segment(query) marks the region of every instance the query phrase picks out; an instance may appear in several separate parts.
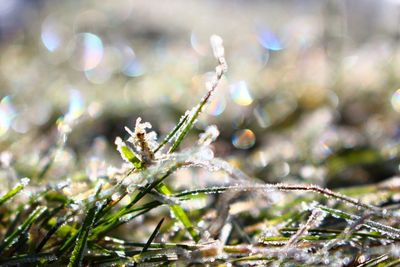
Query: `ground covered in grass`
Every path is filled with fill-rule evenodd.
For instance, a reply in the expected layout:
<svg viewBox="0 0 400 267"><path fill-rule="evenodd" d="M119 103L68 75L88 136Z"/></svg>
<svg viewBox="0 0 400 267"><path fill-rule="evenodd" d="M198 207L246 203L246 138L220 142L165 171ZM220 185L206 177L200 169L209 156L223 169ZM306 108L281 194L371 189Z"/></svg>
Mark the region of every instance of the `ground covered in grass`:
<svg viewBox="0 0 400 267"><path fill-rule="evenodd" d="M0 17L9 23L0 24L0 204L0 266L396 266L400 266L400 138L399 131L400 93L398 33L390 27L390 11L381 22L372 4L361 7L329 1L322 3L309 3L307 11L299 6L281 2L253 2L222 5L223 0L210 3L172 1L167 4L154 1L71 2L51 1L33 1L28 4L21 0L0 8ZM373 12L377 18L376 24L369 25L369 37L363 35L367 23L359 17L362 12ZM387 3L380 6L381 10L392 7Z"/></svg>

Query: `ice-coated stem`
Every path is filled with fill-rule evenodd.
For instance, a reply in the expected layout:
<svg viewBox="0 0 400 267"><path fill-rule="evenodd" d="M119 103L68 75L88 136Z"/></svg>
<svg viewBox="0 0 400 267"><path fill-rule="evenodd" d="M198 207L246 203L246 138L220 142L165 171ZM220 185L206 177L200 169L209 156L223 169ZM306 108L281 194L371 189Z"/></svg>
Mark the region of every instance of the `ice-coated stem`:
<svg viewBox="0 0 400 267"><path fill-rule="evenodd" d="M218 60L218 64L215 70L215 77L211 81L206 84L208 90L206 94L202 99L199 105L193 109L189 114L185 114L183 118L174 129L171 134L167 135L166 141L162 143L156 150L157 151L174 136L177 134L176 140L167 153L173 153L179 146L187 134L193 126L204 107L208 103L210 98L217 87L220 81L227 70L227 65L224 56L224 48L222 44L222 38L214 34L210 39L211 44L215 58ZM197 242L200 238L198 233L194 227L184 209L178 205L173 205L169 207L176 217L185 227L193 239ZM156 187L159 192L170 197L173 193L166 184L162 183ZM183 127L182 131L178 130Z"/></svg>

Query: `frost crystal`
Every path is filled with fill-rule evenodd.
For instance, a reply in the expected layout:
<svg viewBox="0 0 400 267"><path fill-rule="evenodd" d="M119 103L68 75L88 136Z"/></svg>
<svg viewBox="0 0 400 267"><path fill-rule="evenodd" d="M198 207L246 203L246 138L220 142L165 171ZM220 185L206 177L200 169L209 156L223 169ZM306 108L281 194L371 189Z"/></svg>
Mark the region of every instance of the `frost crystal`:
<svg viewBox="0 0 400 267"><path fill-rule="evenodd" d="M216 140L220 133L216 125L211 125L206 128L205 132L200 134L198 143L202 145L209 145Z"/></svg>
<svg viewBox="0 0 400 267"><path fill-rule="evenodd" d="M179 136L180 136L182 132L187 127L190 122L191 118L193 118L195 115L199 107L199 105L196 105L196 106L189 110L186 110L185 114L181 117L179 122L178 124L182 123L182 122L186 117L186 120L180 128L173 136L170 140L171 143L174 143L178 137ZM196 118L193 122L194 125L197 121L197 119Z"/></svg>
<svg viewBox="0 0 400 267"><path fill-rule="evenodd" d="M293 245L299 241L301 237L306 236L311 228L315 228L319 226L322 222L326 215L326 214L327 213L322 210L317 208L317 209L312 210L312 212L306 223L299 228L295 235L293 235L289 241L286 246L288 247Z"/></svg>
<svg viewBox="0 0 400 267"><path fill-rule="evenodd" d="M219 58L224 57L224 52L223 41L221 37L217 35L212 35L210 39L211 44L213 51L214 56L218 59Z"/></svg>
<svg viewBox="0 0 400 267"><path fill-rule="evenodd" d="M141 159L146 163L148 163L154 160L154 156L153 151L158 147L157 138L157 134L153 131L147 133L146 129L151 129L152 125L148 122L141 123L142 118L141 120L140 116L136 121L135 130L131 131L128 127L125 127L125 130L131 135L127 141L133 144L135 149L138 153Z"/></svg>
<svg viewBox="0 0 400 267"><path fill-rule="evenodd" d="M20 184L24 186L27 186L29 184L30 180L29 178L25 177L26 178L22 178L20 181Z"/></svg>
<svg viewBox="0 0 400 267"><path fill-rule="evenodd" d="M129 164L130 162L129 158L127 158L127 157L123 150L124 147L127 147L126 143L119 137L118 136L115 140L115 144L117 147L117 149L124 161L128 162Z"/></svg>

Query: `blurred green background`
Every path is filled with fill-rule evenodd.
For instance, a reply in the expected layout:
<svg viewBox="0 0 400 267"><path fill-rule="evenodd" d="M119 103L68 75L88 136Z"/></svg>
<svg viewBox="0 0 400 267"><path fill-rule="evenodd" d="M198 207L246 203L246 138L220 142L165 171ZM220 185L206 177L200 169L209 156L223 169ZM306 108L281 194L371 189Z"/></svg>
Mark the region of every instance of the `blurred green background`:
<svg viewBox="0 0 400 267"><path fill-rule="evenodd" d="M197 131L185 142L188 146L208 124L216 124L222 133L214 146L215 154L228 160L248 173L271 182L304 181L332 187L371 183L396 175L399 171L399 161L400 63L400 1L349 0L345 1L186 1L182 0L166 1L125 0L99 1L2 0L0 7L0 141L2 172L8 172L6 167L12 160L20 174L30 174L57 141L57 120L68 118L76 121L65 150L57 157L53 175L58 179L69 178L68 170L76 171L86 169L89 176L105 173L106 163L120 164L113 142L116 136L124 134L124 125L132 127L138 115L151 123L160 136L164 136L186 110L197 104L206 91L204 84L210 77L216 64L209 45L209 36L219 34L224 40L229 71L197 125Z"/></svg>

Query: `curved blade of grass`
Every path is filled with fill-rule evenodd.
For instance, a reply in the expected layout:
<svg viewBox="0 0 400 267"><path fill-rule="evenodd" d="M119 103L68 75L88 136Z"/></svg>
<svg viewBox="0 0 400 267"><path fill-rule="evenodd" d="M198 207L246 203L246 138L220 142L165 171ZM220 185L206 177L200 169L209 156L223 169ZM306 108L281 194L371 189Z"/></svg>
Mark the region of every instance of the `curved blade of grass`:
<svg viewBox="0 0 400 267"><path fill-rule="evenodd" d="M149 238L146 243L141 252L138 256L139 258L141 254L147 251L147 250L150 246L157 234L158 234L162 224L164 220L164 218L162 218L157 225ZM137 266L137 262L135 260L134 266Z"/></svg>
<svg viewBox="0 0 400 267"><path fill-rule="evenodd" d="M217 44L211 40L214 51L214 55L218 60L218 65L216 68L216 74L214 79L210 85L206 94L202 99L198 105L198 106L193 108L190 112L185 114L178 124L155 150L154 152L156 152L178 133L179 130L181 130L179 134L175 141L167 153L173 153L179 146L185 137L193 126L204 107L209 100L213 93L217 87L222 77L226 73L227 68L225 60L223 56L223 52L222 41ZM178 205L173 205L169 207L178 220L181 221L184 226L192 237L196 242L200 239L199 235L193 226L188 216L182 207ZM156 188L159 192L168 196L172 195L172 192L165 184L161 183ZM122 142L118 142L119 146L123 145ZM121 151L123 151L121 146ZM181 131L182 126L183 128Z"/></svg>
<svg viewBox="0 0 400 267"><path fill-rule="evenodd" d="M77 239L76 244L72 253L70 261L68 265L68 267L76 267L81 266L81 264L86 247L88 237L93 225L95 216L98 209L98 207L96 204L90 208L77 236Z"/></svg>
<svg viewBox="0 0 400 267"><path fill-rule="evenodd" d="M370 220L364 220L361 224L367 228L368 228L378 232L383 235L396 238L400 238L400 229L399 229L386 225ZM361 217L356 215L350 214L340 210L336 209L329 208L325 206L319 205L318 207L323 210L327 212L333 216L352 221L360 220Z"/></svg>
<svg viewBox="0 0 400 267"><path fill-rule="evenodd" d="M86 216L80 229L76 236L77 241L73 250L68 267L76 267L81 266L82 258L83 260L83 255L86 249L87 240L91 230L92 230L93 226L96 216L97 212L100 210L101 206L99 202L94 201ZM97 199L102 189L102 183L97 184L96 192L93 198Z"/></svg>
<svg viewBox="0 0 400 267"><path fill-rule="evenodd" d="M39 217L47 210L47 209L48 208L40 206L42 207L37 207L31 214L12 234L5 238L3 242L0 246L0 252L3 252L19 238L21 234L29 228L32 224L36 222Z"/></svg>
<svg viewBox="0 0 400 267"><path fill-rule="evenodd" d="M378 232L364 232L360 231L358 232L354 232L353 234L354 236L358 236L364 238L388 239L391 240L400 241L400 239L395 237L389 236L384 236L382 235ZM343 231L344 230L330 229L321 228L317 228L315 229L311 229L309 230L310 234L314 234L320 236L327 235L331 235L335 237L335 238L340 235ZM299 228L293 227L286 227L279 230L280 233L290 233L298 231Z"/></svg>
<svg viewBox="0 0 400 267"><path fill-rule="evenodd" d="M130 209L141 199L153 189L155 188L167 178L177 167L176 165L175 167L173 167L169 170L160 178L147 185L144 189L140 190L131 202L127 204L127 205L117 212L113 214L112 214L96 223L95 225L96 227L102 224L117 220L126 213L126 211Z"/></svg>
<svg viewBox="0 0 400 267"><path fill-rule="evenodd" d="M212 85L212 86L206 94L202 99L200 103L194 111L187 114L175 128L168 137L172 138L185 124L187 120L188 121L186 125L183 129L179 134L175 141L167 153L173 153L177 149L193 126L204 107L208 102L214 91L217 87L221 78L223 77L224 71L219 72L221 73L216 72L216 78ZM176 217L184 226L188 231L192 238L197 242L198 242L200 238L199 235L193 226L188 216L182 207L178 205L173 205L169 207ZM172 195L173 192L164 184L160 184L157 188L159 192L168 196ZM219 60L220 65L222 68L222 63L220 59ZM193 115L190 117L191 113Z"/></svg>
<svg viewBox="0 0 400 267"><path fill-rule="evenodd" d="M292 191L303 192L313 192L319 194L328 198L333 198L344 203L347 203L353 206L367 210L369 210L383 217L390 212L384 211L380 208L366 203L364 203L357 199L352 198L330 190L325 188L320 187L312 184L309 185L305 184L292 184L279 183L275 184L260 184L244 185L222 186L218 186L193 190L184 191L172 196L180 198L185 201L185 197L192 195L196 195L201 193L210 194L217 194L222 193L228 191L245 192L256 191L263 191L267 192L276 191L288 192Z"/></svg>
<svg viewBox="0 0 400 267"><path fill-rule="evenodd" d="M120 145L120 151L123 157L124 158L130 162L134 165L136 169L141 170L139 169L143 169L144 165L143 164L136 156L132 151L127 145Z"/></svg>
<svg viewBox="0 0 400 267"><path fill-rule="evenodd" d="M37 254L19 255L0 261L0 266L26 266L25 264L41 262L47 262L56 261L58 258L52 253L39 253Z"/></svg>
<svg viewBox="0 0 400 267"><path fill-rule="evenodd" d="M219 45L220 52L222 49L222 54L214 55L218 60L218 64L215 70L215 76L211 83L209 84L208 91L195 109L194 112L190 111L191 116L190 119L188 114L188 121L184 129L181 131L176 140L170 149L168 153L174 152L179 146L185 137L193 126L204 107L208 102L216 88L217 88L222 77L225 73L227 71L227 67L226 62L223 55L223 51L222 42ZM213 48L214 49L213 41L211 41Z"/></svg>
<svg viewBox="0 0 400 267"><path fill-rule="evenodd" d="M171 148L169 149L168 153L173 153L179 146L188 133L190 131L201 112L203 108L208 101L211 96L211 92L210 90L200 103L195 111L191 117L188 116L188 122L184 129L181 131L176 140L173 144Z"/></svg>
<svg viewBox="0 0 400 267"><path fill-rule="evenodd" d="M121 201L127 194L127 193L126 189L121 186L122 182L119 182L115 187L115 192L119 192L120 194L118 198L113 200L112 195L107 197L99 209L99 210L96 215L95 220L94 226L97 226L99 221L107 214L109 214L111 209ZM129 174L134 171L133 170L128 173L129 176Z"/></svg>
<svg viewBox="0 0 400 267"><path fill-rule="evenodd" d="M72 234L63 244L60 248L58 252L57 251L57 256L60 257L71 247L73 243L76 239L79 233L80 232L75 232L77 233Z"/></svg>
<svg viewBox="0 0 400 267"><path fill-rule="evenodd" d="M40 252L40 251L49 240L56 232L66 221L68 219L67 217L63 217L58 219L56 224L50 228L50 229L43 238L42 240L36 248L35 250L36 252Z"/></svg>
<svg viewBox="0 0 400 267"><path fill-rule="evenodd" d="M18 183L14 188L9 191L4 195L0 198L0 206L13 197L17 194L22 190L23 190L26 185L26 183Z"/></svg>
<svg viewBox="0 0 400 267"><path fill-rule="evenodd" d="M200 240L199 234L194 227L188 216L185 211L181 206L177 205L171 205L170 208L178 220L182 223L189 233L193 239L197 242ZM164 184L160 184L157 188L157 190L161 193L165 195L170 196L172 195L172 191Z"/></svg>
<svg viewBox="0 0 400 267"><path fill-rule="evenodd" d="M184 125L188 118L188 116L186 113L179 122L174 128L165 138L153 152L154 153L158 152L164 145L170 141L181 128Z"/></svg>
<svg viewBox="0 0 400 267"><path fill-rule="evenodd" d="M132 201L116 213L112 214L96 223L95 225L95 229L92 230L93 234L89 239L93 239L101 235L102 235L124 223L128 222L129 220L120 221L121 217L130 213L138 211L142 211L138 214L134 215L131 219L145 213L150 210L162 204L157 201L151 202L137 208L133 208L135 204L153 189L159 185L175 170L180 166L176 165L170 169L160 178L147 185L145 188L139 191ZM141 210L145 209L144 211Z"/></svg>
<svg viewBox="0 0 400 267"><path fill-rule="evenodd" d="M142 206L126 211L125 215L130 214L128 213L139 212L133 215L132 215L128 218L121 220L120 217L117 218L109 222L103 224L93 229L92 234L90 237L90 240L94 240L99 238L99 236L102 236L121 225L127 223L133 219L148 212L152 209L157 207L163 204L157 201L153 201Z"/></svg>
<svg viewBox="0 0 400 267"><path fill-rule="evenodd" d="M163 223L165 218L162 218L159 222L155 228L153 232L146 243L142 250L142 252L148 251L147 250L153 241L157 234L158 234L162 224Z"/></svg>

